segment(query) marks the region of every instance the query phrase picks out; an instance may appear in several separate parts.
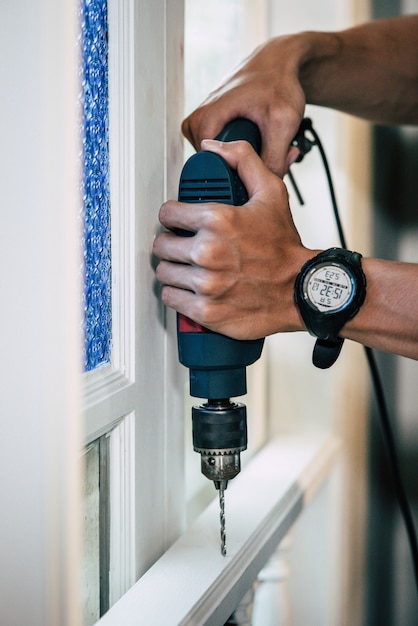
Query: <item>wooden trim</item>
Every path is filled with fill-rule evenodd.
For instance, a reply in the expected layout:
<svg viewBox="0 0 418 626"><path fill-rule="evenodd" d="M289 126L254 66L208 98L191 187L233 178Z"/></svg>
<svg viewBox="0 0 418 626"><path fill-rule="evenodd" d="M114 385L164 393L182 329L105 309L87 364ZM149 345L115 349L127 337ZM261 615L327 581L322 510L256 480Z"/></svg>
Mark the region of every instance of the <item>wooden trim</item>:
<svg viewBox="0 0 418 626"><path fill-rule="evenodd" d="M134 73L134 42L133 21L134 11L133 0L108 0L109 20L109 103L110 125L110 173L112 248L112 366L132 382L134 375L135 357L134 353L135 337L134 311L135 273L135 198L134 121L133 81Z"/></svg>
<svg viewBox="0 0 418 626"><path fill-rule="evenodd" d="M83 376L83 405L85 420L85 442L89 443L112 429L123 416L131 412L135 405L135 384L130 382L121 372L113 369L109 364Z"/></svg>
<svg viewBox="0 0 418 626"><path fill-rule="evenodd" d="M112 430L109 436L110 453L109 460L110 515L110 558L109 605L111 606L130 588L135 581L135 521L134 508L135 460L134 456L135 424L135 417L133 413L124 418L118 426Z"/></svg>

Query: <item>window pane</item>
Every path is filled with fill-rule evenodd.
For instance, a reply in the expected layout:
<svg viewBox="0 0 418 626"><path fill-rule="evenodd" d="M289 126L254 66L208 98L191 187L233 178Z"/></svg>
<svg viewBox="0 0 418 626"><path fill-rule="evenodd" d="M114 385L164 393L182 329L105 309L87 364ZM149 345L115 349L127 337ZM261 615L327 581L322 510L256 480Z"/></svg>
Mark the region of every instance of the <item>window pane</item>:
<svg viewBox="0 0 418 626"><path fill-rule="evenodd" d="M83 483L84 487L83 502L84 506L83 527L84 532L82 582L82 596L83 622L84 626L90 626L96 622L100 616L100 507L100 450L99 439L90 445L84 452L84 461L85 473Z"/></svg>
<svg viewBox="0 0 418 626"><path fill-rule="evenodd" d="M106 0L83 0L81 6L82 64L82 97L83 181L84 255L85 289L84 298L85 326L85 352L84 365L87 372L97 367L110 361L111 341L111 250L110 219L109 166L109 112L108 89L108 21Z"/></svg>
<svg viewBox="0 0 418 626"><path fill-rule="evenodd" d="M101 437L90 444L84 451L84 477L83 484L84 488L83 499L84 504L83 535L84 542L83 547L82 592L83 626L91 626L109 609L109 572L110 568L109 559L110 545L109 474L109 450L110 434Z"/></svg>

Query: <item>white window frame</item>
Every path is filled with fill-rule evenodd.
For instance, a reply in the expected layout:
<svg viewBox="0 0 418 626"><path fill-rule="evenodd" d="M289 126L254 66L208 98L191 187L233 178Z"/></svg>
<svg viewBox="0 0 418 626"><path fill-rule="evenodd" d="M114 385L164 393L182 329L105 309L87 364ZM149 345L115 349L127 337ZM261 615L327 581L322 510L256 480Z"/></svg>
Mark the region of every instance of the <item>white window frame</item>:
<svg viewBox="0 0 418 626"><path fill-rule="evenodd" d="M135 352L135 323L133 307L135 292L135 221L133 155L134 142L130 131L133 127L132 95L133 81L131 7L129 3L110 0L108 4L109 44L109 76L110 158L112 286L112 340L111 363L103 365L84 375L84 402L86 430L85 435L87 443L109 431L122 417L134 410Z"/></svg>
<svg viewBox="0 0 418 626"><path fill-rule="evenodd" d="M1 520L7 541L2 542L0 605L4 621L44 626L81 624L78 587L81 549L80 452L82 445L114 428L112 493L121 495L116 505L121 513L112 531L120 576L111 588L114 600L135 580L141 579L100 621L105 625L124 626L112 617L121 610L127 625L141 618L140 607L133 609L129 601L137 602L157 571L160 594L149 607L150 616L169 595L173 579L165 575L168 566L175 568L175 582L195 581L194 594L184 594L179 601L184 616L195 614L197 619L210 620L220 605L225 616L283 533L305 499L309 500L340 458L347 462L347 449L340 454L333 438L300 440L291 445L283 439L260 451L228 489L227 524L230 555L223 560L218 553L217 501L185 532L183 387L187 373L178 365L174 313L164 310L154 292L155 281L150 252L157 225L157 210L166 197L175 197L182 160L181 136L183 0L110 0L110 16L117 16L118 31L112 40L118 47L111 86L121 98L112 98L112 164L118 163L117 181L112 180L112 210L117 209L120 230L113 233L114 297L122 317L114 317L114 358L112 364L81 378L80 298L78 129L76 107L78 88L76 2L58 3L54 0L24 0L0 5L0 43L3 52L2 81L6 95L1 134L6 176L1 190L6 211L1 212L3 284L8 306L1 307L1 327L4 331L1 379L3 384L0 471L2 478L0 498L6 514ZM261 479L267 490L252 489L261 516L248 515L250 483L258 486ZM335 432L348 431L352 449L358 449L357 430L339 426ZM289 463L287 475L280 461L293 450L300 462ZM197 584L207 562L211 565L206 590ZM276 484L270 483L270 463L280 471ZM349 487L362 481L357 465ZM208 532L210 540L202 552L196 549ZM190 557L190 576L179 576ZM242 560L251 545L250 563ZM274 517L285 501L282 517ZM336 379L344 377L344 370L338 369ZM361 410L356 415L357 422L364 420Z"/></svg>
<svg viewBox="0 0 418 626"><path fill-rule="evenodd" d="M178 395L167 360L175 362L166 329L165 314L154 291L154 275L150 255L158 208L165 198L168 124L174 118L173 127L180 128L181 105L171 107L172 114L166 115L165 100L168 88L165 71L154 74L155 67L165 67L166 43L166 2L136 3L132 0L109 0L109 78L112 262L112 362L84 375L85 443L110 432L112 451L117 453L111 463L110 480L112 485L110 502L111 532L110 561L111 577L111 601L117 600L178 535L183 526L181 489L183 482L183 447L176 426L176 413L182 415L180 403L174 401L174 409L168 399ZM181 145L171 150L170 159L181 158ZM182 26L181 14L175 16ZM120 499L119 493L131 494ZM149 23L157 25L150 30ZM143 514L152 509L152 515ZM178 497L170 497L177 491Z"/></svg>
<svg viewBox="0 0 418 626"><path fill-rule="evenodd" d="M135 324L133 302L135 292L134 237L135 217L133 177L133 141L129 132L133 124L132 101L132 63L128 63L131 56L132 36L130 22L132 8L126 3L110 0L108 4L109 44L109 97L111 221L112 313L112 337L111 362L83 375L83 404L85 431L84 436L86 444L105 434L109 435L109 510L111 523L109 541L110 571L108 585L110 607L136 581L135 545L135 456L134 452L135 432L135 412L137 405L135 398Z"/></svg>
<svg viewBox="0 0 418 626"><path fill-rule="evenodd" d="M228 523L229 551L226 557L220 555L218 513L218 501L214 501L181 537L134 586L100 621L100 626L136 626L140 615L141 622L158 626L166 626L168 617L171 624L178 626L197 625L218 626L226 622L288 531L332 473L338 456L338 443L333 437L281 437L266 446L228 487ZM330 600L321 623L328 623L335 603ZM320 567L329 567L325 555ZM336 598L335 587L329 596Z"/></svg>

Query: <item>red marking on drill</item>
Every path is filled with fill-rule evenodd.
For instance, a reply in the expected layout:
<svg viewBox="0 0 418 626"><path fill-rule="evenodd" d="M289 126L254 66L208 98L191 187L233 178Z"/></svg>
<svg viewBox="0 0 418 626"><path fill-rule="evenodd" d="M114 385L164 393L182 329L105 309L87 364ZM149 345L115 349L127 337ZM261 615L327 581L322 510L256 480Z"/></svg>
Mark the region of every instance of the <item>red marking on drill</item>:
<svg viewBox="0 0 418 626"><path fill-rule="evenodd" d="M185 316L179 314L178 327L179 332L192 333L204 333L208 332L207 329Z"/></svg>

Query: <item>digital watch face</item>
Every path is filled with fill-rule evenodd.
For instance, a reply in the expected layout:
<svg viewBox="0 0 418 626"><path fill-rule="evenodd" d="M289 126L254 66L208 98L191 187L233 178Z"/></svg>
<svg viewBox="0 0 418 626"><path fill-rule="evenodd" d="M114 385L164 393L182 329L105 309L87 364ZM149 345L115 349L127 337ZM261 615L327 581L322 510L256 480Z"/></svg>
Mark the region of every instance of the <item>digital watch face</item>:
<svg viewBox="0 0 418 626"><path fill-rule="evenodd" d="M303 285L303 290L309 304L314 308L325 313L333 313L343 308L349 303L353 296L354 286L351 276L345 269L337 265L330 265L328 262L317 266L306 275Z"/></svg>

